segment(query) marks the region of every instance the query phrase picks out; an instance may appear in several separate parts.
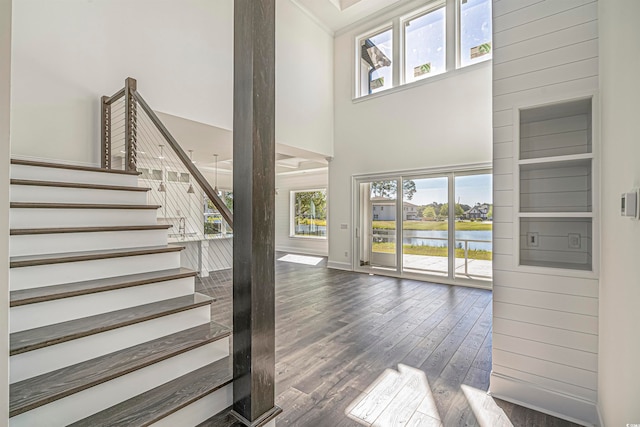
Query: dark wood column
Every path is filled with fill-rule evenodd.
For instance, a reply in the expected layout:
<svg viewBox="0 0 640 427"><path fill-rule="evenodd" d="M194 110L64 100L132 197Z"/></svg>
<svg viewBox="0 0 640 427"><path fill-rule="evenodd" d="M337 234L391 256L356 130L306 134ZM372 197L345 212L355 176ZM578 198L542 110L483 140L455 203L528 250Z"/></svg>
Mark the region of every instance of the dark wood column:
<svg viewBox="0 0 640 427"><path fill-rule="evenodd" d="M234 0L234 120L233 124L234 198L233 293L233 351L234 397L233 414L246 425L257 426L266 423L281 411L274 404L275 384L275 298L274 293L275 277L274 214L275 180L275 0Z"/></svg>

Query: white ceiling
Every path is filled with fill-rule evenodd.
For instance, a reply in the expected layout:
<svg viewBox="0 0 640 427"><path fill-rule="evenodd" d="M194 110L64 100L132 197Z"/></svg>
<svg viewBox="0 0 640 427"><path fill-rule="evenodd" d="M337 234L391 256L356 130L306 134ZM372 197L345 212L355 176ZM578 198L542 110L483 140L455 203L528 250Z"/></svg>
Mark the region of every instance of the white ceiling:
<svg viewBox="0 0 640 427"><path fill-rule="evenodd" d="M402 2L404 0L291 0L296 4L314 16L326 27L332 31L337 31L345 27L385 8Z"/></svg>

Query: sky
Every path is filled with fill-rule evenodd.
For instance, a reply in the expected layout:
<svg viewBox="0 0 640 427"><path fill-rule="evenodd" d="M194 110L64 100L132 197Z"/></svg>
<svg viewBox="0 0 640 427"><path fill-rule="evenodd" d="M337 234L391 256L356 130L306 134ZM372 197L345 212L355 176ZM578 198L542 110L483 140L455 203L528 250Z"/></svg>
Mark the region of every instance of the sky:
<svg viewBox="0 0 640 427"><path fill-rule="evenodd" d="M456 202L459 197L460 203L472 206L478 203L492 203L492 176L489 174L480 175L460 176L455 178L455 184ZM416 192L410 202L417 205L426 205L434 202L447 203L447 177L436 178L414 179L416 186Z"/></svg>

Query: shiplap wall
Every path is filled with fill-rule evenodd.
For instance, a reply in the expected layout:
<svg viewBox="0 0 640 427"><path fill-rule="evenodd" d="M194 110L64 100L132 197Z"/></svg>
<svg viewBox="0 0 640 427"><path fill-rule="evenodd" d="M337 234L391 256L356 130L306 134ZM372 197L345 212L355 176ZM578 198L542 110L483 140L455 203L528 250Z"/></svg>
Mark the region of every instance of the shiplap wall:
<svg viewBox="0 0 640 427"><path fill-rule="evenodd" d="M596 424L598 327L598 280L594 274L562 272L550 268L521 267L517 265L518 239L529 227L540 226L544 221L538 218L523 221L520 229L517 224L516 208L521 201L525 207L534 195L520 196L518 189L519 183L532 194L536 180L526 183L517 181L517 140L519 121L516 109L587 96L598 90L598 26L597 1L591 0L493 0L493 32L494 224L494 282L493 369L490 390L494 395L589 425ZM593 125L584 116L560 121L573 124L573 129L561 138L565 148L545 152L549 155L569 154L566 147L576 145L576 154L587 151L592 142L590 137L584 138ZM586 211L593 198L588 195L590 176L583 171L576 176L575 184L586 191L580 195L579 205ZM593 237L586 223L574 221L583 238L583 247L589 247ZM593 253L590 249L578 251L574 256L588 263ZM577 135L586 143L573 144ZM545 229L553 230L553 221L544 225ZM551 170L545 170L543 175L548 176ZM535 133L523 136L535 138Z"/></svg>

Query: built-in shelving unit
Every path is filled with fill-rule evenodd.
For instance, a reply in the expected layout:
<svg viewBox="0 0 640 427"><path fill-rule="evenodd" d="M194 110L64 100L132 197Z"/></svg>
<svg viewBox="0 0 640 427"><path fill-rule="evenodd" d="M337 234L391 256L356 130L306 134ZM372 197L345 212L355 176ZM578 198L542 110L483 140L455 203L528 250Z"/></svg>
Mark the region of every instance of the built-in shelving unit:
<svg viewBox="0 0 640 427"><path fill-rule="evenodd" d="M539 267L591 271L593 264L593 193L594 189L592 135L592 102L589 98L524 109L520 109L518 174L519 184L519 255L520 265Z"/></svg>

